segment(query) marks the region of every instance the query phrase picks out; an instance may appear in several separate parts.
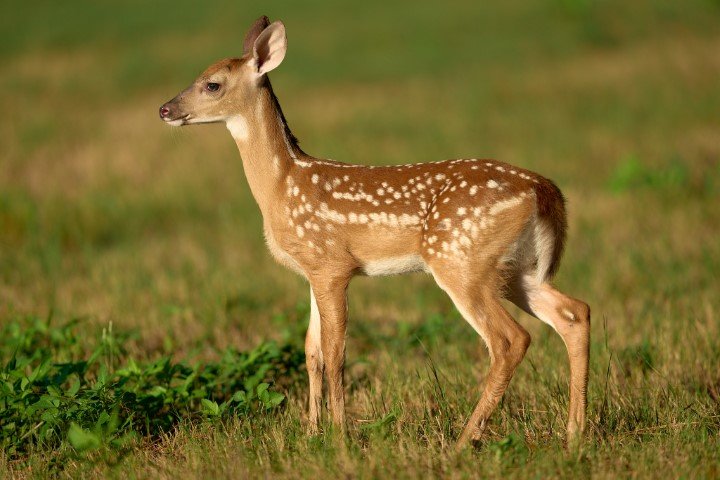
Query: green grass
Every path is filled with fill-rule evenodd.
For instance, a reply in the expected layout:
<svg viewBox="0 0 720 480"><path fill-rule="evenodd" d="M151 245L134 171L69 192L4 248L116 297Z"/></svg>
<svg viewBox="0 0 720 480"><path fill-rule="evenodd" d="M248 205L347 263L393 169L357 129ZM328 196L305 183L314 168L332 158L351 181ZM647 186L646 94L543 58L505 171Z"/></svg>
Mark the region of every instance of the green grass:
<svg viewBox="0 0 720 480"><path fill-rule="evenodd" d="M708 478L720 476L720 300L719 196L720 192L720 56L720 5L715 1L532 0L485 3L455 0L438 6L415 2L278 2L263 10L235 2L133 1L110 5L79 0L71 4L6 2L0 8L0 271L0 347L3 384L1 478L207 478L333 476L369 478L579 477ZM297 357L283 373L266 378L286 399L278 408L216 411L244 387L245 377L223 353L242 356L269 342L299 348L309 312L306 283L273 263L262 240L260 215L248 190L235 146L224 128L216 126L170 130L157 119L157 109L217 58L239 54L245 30L260 13L286 21L290 52L272 80L294 132L311 154L367 164L389 164L467 156L493 157L536 170L556 180L569 198L570 238L557 282L560 288L592 305L593 316L588 428L583 449L569 452L563 445L567 406L567 363L563 343L547 326L518 313L517 318L532 334L533 344L489 426L486 442L457 456L451 448L480 393L489 358L478 338L428 276L356 279L351 287L346 380L349 422L346 440L328 429L321 437L305 436L307 383ZM178 372L212 372L229 381L222 391L201 391L177 408L171 422L151 431L138 426L159 419L151 411L119 403L122 396L94 394L100 365L105 363L109 382L119 382L130 358L144 376L145 394L162 382L148 372L157 364L182 365ZM29 378L49 358L43 373L53 378L62 363L83 363L104 346L102 330L111 324L122 348L110 365L104 353L46 393ZM45 394L70 405L49 416L26 408ZM76 388L87 409L81 416L69 395ZM19 338L35 338L37 348L17 350ZM6 428L12 415L24 430L17 437Z"/></svg>

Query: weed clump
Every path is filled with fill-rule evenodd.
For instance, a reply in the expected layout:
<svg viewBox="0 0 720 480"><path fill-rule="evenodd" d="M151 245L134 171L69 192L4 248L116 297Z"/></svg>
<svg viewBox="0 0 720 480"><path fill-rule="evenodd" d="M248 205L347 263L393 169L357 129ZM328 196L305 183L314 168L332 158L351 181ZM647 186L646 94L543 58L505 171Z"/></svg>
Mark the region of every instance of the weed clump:
<svg viewBox="0 0 720 480"><path fill-rule="evenodd" d="M249 351L223 350L218 361L193 364L183 361L176 362L167 356L151 361L138 362L128 355L125 346L129 335L104 329L101 338L88 356L80 355L79 321L71 321L57 327L36 318L19 322L11 322L2 329L0 348L0 443L9 457L21 455L33 444L52 450L67 443L78 451L93 450L105 445L115 448L121 447L139 435L154 436L168 431L180 422L223 418L235 415L248 415L274 409L283 403L285 396L274 381L279 376L295 377L304 361L303 353L295 345L266 342Z"/></svg>

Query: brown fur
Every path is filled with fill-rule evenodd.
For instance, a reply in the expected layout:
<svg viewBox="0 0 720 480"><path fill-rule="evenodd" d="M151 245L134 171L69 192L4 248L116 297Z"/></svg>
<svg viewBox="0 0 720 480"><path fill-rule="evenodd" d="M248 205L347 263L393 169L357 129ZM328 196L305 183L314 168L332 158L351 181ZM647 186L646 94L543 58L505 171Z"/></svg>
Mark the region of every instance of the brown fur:
<svg viewBox="0 0 720 480"><path fill-rule="evenodd" d="M267 28L271 24L267 16L261 16L255 21L248 31L245 37L243 45L243 54L246 55L251 53L255 42L260 33Z"/></svg>
<svg viewBox="0 0 720 480"><path fill-rule="evenodd" d="M344 429L345 415L343 377L347 320L347 288L352 276L393 274L422 270L432 274L439 286L447 292L463 316L485 341L492 361L484 390L458 444L478 438L530 344L530 335L510 316L500 301L503 296L554 328L566 343L571 367L569 414L567 428L569 438L578 438L584 429L590 320L588 306L554 289L546 279L557 271L565 241L566 221L563 195L553 183L535 173L494 160L468 159L384 167L353 165L311 157L301 150L287 123L265 72L280 63L285 53L284 27L279 21L257 30L268 21L261 17L246 36L244 57L217 62L207 69L191 86L161 108L161 118L173 125L224 121L236 140L250 189L261 210L268 247L279 262L303 275L310 283L312 311L306 341L306 359L310 385L309 414L310 431L318 431L324 372L326 383L333 423ZM208 91L207 82L222 84L217 92ZM549 224L550 235L542 229Z"/></svg>

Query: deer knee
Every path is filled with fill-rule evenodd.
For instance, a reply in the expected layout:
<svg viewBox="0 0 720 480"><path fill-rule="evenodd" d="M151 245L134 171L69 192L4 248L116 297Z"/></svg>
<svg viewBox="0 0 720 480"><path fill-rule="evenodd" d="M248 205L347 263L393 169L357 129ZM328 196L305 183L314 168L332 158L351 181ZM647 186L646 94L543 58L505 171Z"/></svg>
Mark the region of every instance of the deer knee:
<svg viewBox="0 0 720 480"><path fill-rule="evenodd" d="M518 358L518 363L524 356L531 343L531 336L525 329L521 328L516 331L510 341L511 345L511 349L515 354Z"/></svg>
<svg viewBox="0 0 720 480"><path fill-rule="evenodd" d="M324 364L323 359L322 351L320 346L320 342L316 341L311 335L306 336L305 349L305 358L306 368L309 374L320 372L322 372Z"/></svg>
<svg viewBox="0 0 720 480"><path fill-rule="evenodd" d="M526 330L522 329L516 341L518 348L522 350L523 356L531 344L532 339L530 335Z"/></svg>
<svg viewBox="0 0 720 480"><path fill-rule="evenodd" d="M590 306L583 302L578 300L571 300L558 308L558 313L562 320L561 325L557 325L564 331L568 333L575 332L585 332L589 331L590 325Z"/></svg>
<svg viewBox="0 0 720 480"><path fill-rule="evenodd" d="M576 312L577 310L577 321L585 328L589 329L591 320L591 313L589 305L581 301L577 301Z"/></svg>
<svg viewBox="0 0 720 480"><path fill-rule="evenodd" d="M306 349L306 357L305 361L307 370L309 374L318 373L322 373L324 365L322 355L319 349L308 351Z"/></svg>
<svg viewBox="0 0 720 480"><path fill-rule="evenodd" d="M565 342L571 357L587 358L587 354L590 342L590 308L585 302L575 300L560 309L560 314L564 320L557 325L557 330Z"/></svg>
<svg viewBox="0 0 720 480"><path fill-rule="evenodd" d="M520 327L515 329L503 336L502 340L498 342L493 350L493 357L495 361L499 361L508 366L514 368L521 362L531 342L531 338L528 332L524 328Z"/></svg>

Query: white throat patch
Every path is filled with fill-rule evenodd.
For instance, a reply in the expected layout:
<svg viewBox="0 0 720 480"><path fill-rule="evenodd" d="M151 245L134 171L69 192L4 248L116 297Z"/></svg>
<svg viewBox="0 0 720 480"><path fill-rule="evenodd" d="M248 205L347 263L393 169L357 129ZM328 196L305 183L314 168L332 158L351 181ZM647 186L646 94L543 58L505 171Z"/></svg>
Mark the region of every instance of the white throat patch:
<svg viewBox="0 0 720 480"><path fill-rule="evenodd" d="M249 139L249 129L248 124L244 117L240 115L235 115L226 121L226 126L235 140L246 141Z"/></svg>

